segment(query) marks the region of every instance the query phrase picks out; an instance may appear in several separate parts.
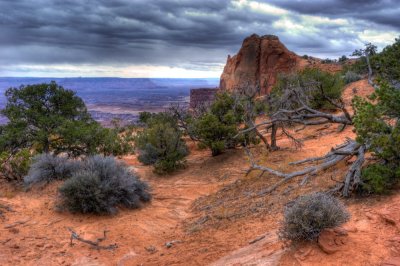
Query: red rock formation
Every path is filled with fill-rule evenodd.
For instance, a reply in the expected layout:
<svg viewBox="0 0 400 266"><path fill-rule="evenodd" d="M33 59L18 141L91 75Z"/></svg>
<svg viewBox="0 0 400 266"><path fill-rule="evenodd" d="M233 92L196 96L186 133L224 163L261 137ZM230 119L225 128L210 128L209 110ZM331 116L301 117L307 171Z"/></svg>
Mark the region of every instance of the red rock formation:
<svg viewBox="0 0 400 266"><path fill-rule="evenodd" d="M271 35L260 36L253 34L245 39L238 54L232 57L229 56L220 80L220 88L224 90L233 90L240 87L260 85L262 95L269 93L276 80L279 73L286 73L303 69L306 67L317 67L332 72L340 71L340 67L336 64L321 64L321 60L314 58L305 59L288 50L280 41L278 37Z"/></svg>
<svg viewBox="0 0 400 266"><path fill-rule="evenodd" d="M254 86L259 84L261 88L261 94L267 94L275 82L277 77L277 74L283 72L289 72L296 68L298 64L299 58L296 54L288 50L280 41L276 36L271 35L259 36L254 34L245 39L238 54L232 57L228 56L227 63L221 76L220 85L220 89L230 90L247 85Z"/></svg>
<svg viewBox="0 0 400 266"><path fill-rule="evenodd" d="M214 99L217 89L204 88L201 88L197 89L191 89L190 92L190 105L189 103L190 108L195 108L200 105L211 103Z"/></svg>

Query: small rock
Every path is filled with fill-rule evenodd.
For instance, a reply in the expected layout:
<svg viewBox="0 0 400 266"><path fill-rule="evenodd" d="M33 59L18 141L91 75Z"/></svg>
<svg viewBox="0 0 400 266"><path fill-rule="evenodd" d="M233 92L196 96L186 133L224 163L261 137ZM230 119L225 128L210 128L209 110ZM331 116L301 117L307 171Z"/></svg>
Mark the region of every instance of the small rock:
<svg viewBox="0 0 400 266"><path fill-rule="evenodd" d="M38 247L44 247L44 243L39 243L35 245Z"/></svg>
<svg viewBox="0 0 400 266"><path fill-rule="evenodd" d="M332 254L340 250L340 247L347 243L346 235L340 234L341 233L336 233L335 230L324 230L320 235L318 239L318 244L321 249L326 253L328 254Z"/></svg>
<svg viewBox="0 0 400 266"><path fill-rule="evenodd" d="M341 227L348 232L352 233L356 233L358 230L359 229L355 226L354 226L344 225L346 226Z"/></svg>
<svg viewBox="0 0 400 266"><path fill-rule="evenodd" d="M179 243L182 241L178 240L172 240L174 241L166 242L165 245L167 248L171 248L172 247L174 243Z"/></svg>
<svg viewBox="0 0 400 266"><path fill-rule="evenodd" d="M145 250L149 252L151 254L153 254L157 252L157 249L153 246L147 246L149 247L145 247Z"/></svg>

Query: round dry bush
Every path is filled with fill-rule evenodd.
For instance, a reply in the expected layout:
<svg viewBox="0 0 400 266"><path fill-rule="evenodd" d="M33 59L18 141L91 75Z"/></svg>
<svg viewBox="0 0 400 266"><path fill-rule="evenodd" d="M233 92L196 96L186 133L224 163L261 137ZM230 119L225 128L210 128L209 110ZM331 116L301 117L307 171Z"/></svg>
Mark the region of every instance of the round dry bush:
<svg viewBox="0 0 400 266"><path fill-rule="evenodd" d="M317 192L297 198L292 204L285 209L284 216L284 220L280 232L280 237L284 239L295 241L304 240L312 240L318 237L323 229L332 228L340 225L349 220L350 216L344 206L339 200L328 194Z"/></svg>
<svg viewBox="0 0 400 266"><path fill-rule="evenodd" d="M82 167L82 162L75 160L71 160L65 157L62 157L47 153L43 153L35 156L32 161L28 174L24 178L24 183L29 186L36 184L43 184L48 183L54 180L60 180L65 179L71 177L73 173Z"/></svg>
<svg viewBox="0 0 400 266"><path fill-rule="evenodd" d="M67 210L73 212L103 214L116 214L118 206L129 208L139 208L142 202L148 202L151 198L148 185L139 179L124 163L116 161L114 157L93 156L86 159L80 171L73 173L72 177L66 181L59 189L59 207L63 210Z"/></svg>

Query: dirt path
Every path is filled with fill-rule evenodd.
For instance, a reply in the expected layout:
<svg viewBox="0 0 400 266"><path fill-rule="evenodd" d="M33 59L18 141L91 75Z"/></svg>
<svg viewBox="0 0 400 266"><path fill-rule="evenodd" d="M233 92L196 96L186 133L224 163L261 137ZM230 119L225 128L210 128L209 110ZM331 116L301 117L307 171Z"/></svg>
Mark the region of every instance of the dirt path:
<svg viewBox="0 0 400 266"><path fill-rule="evenodd" d="M13 191L4 184L1 190L1 201L13 208L14 212L6 212L0 228L0 265L135 265L145 261L147 257L163 256L163 252L173 250L173 247L169 248L164 244L171 241L173 246L179 245L180 240L174 236L182 235L182 229L178 226L191 215L190 207L193 201L199 197L213 192L226 181L241 173L237 167L233 168L228 166L238 158L238 153L228 153L216 159L210 157L208 151L195 151L188 158L188 168L166 177L159 177L154 175L149 167L143 167L133 156L123 159L130 165L149 183L152 189L153 201L138 210L121 210L117 215L110 217L106 216L76 215L56 212L54 204L59 183L50 185L42 189L35 189L29 192ZM71 246L67 227L71 227L85 238L94 240L102 235L104 230L108 230L108 238L104 241L104 245L117 244L118 248L114 250L93 250L85 244L79 242Z"/></svg>

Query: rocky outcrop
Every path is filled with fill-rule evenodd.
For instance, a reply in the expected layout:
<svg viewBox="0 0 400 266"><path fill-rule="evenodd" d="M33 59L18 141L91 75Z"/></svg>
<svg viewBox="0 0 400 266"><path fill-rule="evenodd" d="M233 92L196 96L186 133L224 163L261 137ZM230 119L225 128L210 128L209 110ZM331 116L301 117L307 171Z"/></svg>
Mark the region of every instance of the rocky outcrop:
<svg viewBox="0 0 400 266"><path fill-rule="evenodd" d="M269 93L276 81L279 73L286 73L303 69L307 67L317 67L323 70L331 72L339 71L342 68L337 64L323 64L320 59L311 57L303 58L297 55L293 52L287 49L277 36L271 35L267 35L261 36L254 34L244 40L242 46L237 55L229 56L220 80L220 89L231 91L239 88L260 85L260 94L264 95Z"/></svg>
<svg viewBox="0 0 400 266"><path fill-rule="evenodd" d="M211 103L214 99L217 89L204 88L200 88L198 89L191 89L190 92L190 105L189 103L190 108L195 108L201 105L203 105Z"/></svg>
<svg viewBox="0 0 400 266"><path fill-rule="evenodd" d="M251 86L260 85L261 89L261 94L267 94L275 83L278 73L286 73L295 69L299 64L300 58L294 53L288 50L280 41L278 37L271 35L260 36L253 34L245 39L238 54L232 57L228 56L228 59L220 80L220 88L226 90L233 90L237 88L250 85Z"/></svg>

